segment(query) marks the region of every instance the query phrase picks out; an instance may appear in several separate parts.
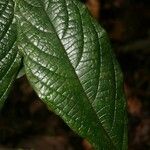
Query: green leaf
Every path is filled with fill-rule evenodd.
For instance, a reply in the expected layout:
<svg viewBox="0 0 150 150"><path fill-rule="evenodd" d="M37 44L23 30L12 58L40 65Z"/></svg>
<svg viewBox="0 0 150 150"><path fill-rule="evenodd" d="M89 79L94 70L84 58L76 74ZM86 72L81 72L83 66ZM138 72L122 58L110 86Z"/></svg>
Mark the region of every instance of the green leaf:
<svg viewBox="0 0 150 150"><path fill-rule="evenodd" d="M5 99L6 99L11 87L14 80L18 71L19 66L20 62L20 57L15 46L17 35L16 29L16 25L11 22L13 22L14 12L14 4L12 0L0 0L0 108L1 108L3 104Z"/></svg>
<svg viewBox="0 0 150 150"><path fill-rule="evenodd" d="M68 125L83 137L87 138L94 146L98 150L122 150L127 149L126 130L125 99L124 100L122 77L119 66L111 49L106 33L99 25L96 21L92 19L85 6L77 0L17 0L16 7L16 14L18 22L19 34L19 47L24 57L24 64L27 77L40 98L47 104L48 108L53 110L57 114L61 116Z"/></svg>

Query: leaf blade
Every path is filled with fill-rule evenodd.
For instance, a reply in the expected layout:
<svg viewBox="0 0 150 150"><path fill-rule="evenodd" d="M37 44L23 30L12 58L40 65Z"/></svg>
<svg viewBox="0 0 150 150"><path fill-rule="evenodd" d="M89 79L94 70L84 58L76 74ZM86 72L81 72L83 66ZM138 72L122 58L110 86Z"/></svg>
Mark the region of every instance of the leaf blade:
<svg viewBox="0 0 150 150"><path fill-rule="evenodd" d="M109 91L114 88L116 81L120 82L115 87L118 91L122 85L122 78L120 74L120 71L111 50L105 31L100 27L91 18L84 6L76 0L68 1L70 0L33 1L33 3L27 0L25 1L19 0L17 4L17 12L20 28L20 40L19 47L24 56L24 60L25 70L28 78L40 98L44 100L50 108L58 114L74 129L81 135L88 138L93 143L97 149L120 149L123 142L124 116L125 106L122 93L117 100L121 103L120 107L117 103L117 109L111 108L111 104L115 105L115 91L111 92ZM111 118L111 113L118 114L114 111L121 113L117 117L122 121L120 122L116 121L115 117ZM111 128L112 124L119 125L119 131L122 131L120 135L115 131L117 127ZM106 94L110 94L111 95L105 99ZM104 95L100 92L107 91ZM112 100L110 105L108 99ZM100 102L101 98L104 102ZM103 134L102 138L99 134ZM115 75L115 70L118 75ZM105 108L105 105L110 106ZM118 76L119 80L115 78ZM103 83L103 78L105 82ZM104 112L99 112L103 110Z"/></svg>
<svg viewBox="0 0 150 150"><path fill-rule="evenodd" d="M0 3L0 108L2 107L5 100L6 99L9 92L14 81L19 68L20 62L20 56L15 45L17 36L16 29L16 25L11 22L13 22L14 10L14 4L12 0L1 0Z"/></svg>

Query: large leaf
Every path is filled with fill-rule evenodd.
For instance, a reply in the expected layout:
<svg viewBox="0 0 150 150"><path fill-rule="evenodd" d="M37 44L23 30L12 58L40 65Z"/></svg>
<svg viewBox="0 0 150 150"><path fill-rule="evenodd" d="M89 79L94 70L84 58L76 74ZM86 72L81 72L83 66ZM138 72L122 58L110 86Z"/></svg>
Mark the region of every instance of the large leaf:
<svg viewBox="0 0 150 150"><path fill-rule="evenodd" d="M112 149L121 150L126 149L126 129L125 102L122 87L122 74L110 47L106 32L93 20L84 5L77 0L17 0L16 7L16 14L18 22L19 34L19 47L24 57L25 71L30 82L41 99L47 104L48 108L52 110L62 117L69 126L82 136L87 138L94 146L98 150L114 150Z"/></svg>
<svg viewBox="0 0 150 150"><path fill-rule="evenodd" d="M16 76L16 74L18 70L20 59L20 57L15 46L16 38L17 37L16 26L11 22L13 22L14 10L14 4L12 0L0 0L0 108L1 108L7 96L13 82Z"/></svg>

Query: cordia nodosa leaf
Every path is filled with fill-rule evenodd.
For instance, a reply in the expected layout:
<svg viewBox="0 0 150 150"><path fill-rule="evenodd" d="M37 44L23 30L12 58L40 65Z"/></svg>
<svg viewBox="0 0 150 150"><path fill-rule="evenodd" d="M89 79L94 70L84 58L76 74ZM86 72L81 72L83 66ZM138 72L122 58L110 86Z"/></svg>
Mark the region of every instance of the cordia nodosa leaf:
<svg viewBox="0 0 150 150"><path fill-rule="evenodd" d="M18 46L24 58L24 66L27 77L33 87L41 99L46 103L48 107L61 117L70 127L80 135L88 139L97 150L123 150L127 149L126 113L124 96L123 91L123 83L122 74L112 50L105 30L92 18L84 5L77 0L16 0L16 6L15 11L18 25L19 35Z"/></svg>
<svg viewBox="0 0 150 150"><path fill-rule="evenodd" d="M0 0L0 108L2 107L5 100L6 99L14 80L15 80L16 76L17 73L20 65L21 59L19 55L18 50L16 46L17 32L16 26L13 22L14 14L14 2L11 0Z"/></svg>

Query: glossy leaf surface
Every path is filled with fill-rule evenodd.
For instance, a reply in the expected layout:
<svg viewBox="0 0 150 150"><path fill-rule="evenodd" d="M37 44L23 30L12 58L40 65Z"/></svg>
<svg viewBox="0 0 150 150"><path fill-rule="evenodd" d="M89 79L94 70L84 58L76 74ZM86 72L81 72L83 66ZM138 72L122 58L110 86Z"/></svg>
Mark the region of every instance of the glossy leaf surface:
<svg viewBox="0 0 150 150"><path fill-rule="evenodd" d="M20 62L20 57L15 46L16 38L17 38L16 25L13 24L14 10L14 4L12 0L0 0L0 108L1 108L3 104L5 99L6 99L13 82L15 80L16 74L18 71L19 66Z"/></svg>
<svg viewBox="0 0 150 150"><path fill-rule="evenodd" d="M121 150L126 149L126 127L125 108L125 102L122 87L123 86L122 79L122 74L111 49L106 32L101 28L97 22L92 19L85 6L77 0L17 0L16 7L16 14L18 22L19 36L19 49L23 53L24 61L25 71L30 82L41 99L47 104L48 108L52 110L63 118L66 123L79 134L83 137L87 138L94 146L98 150L114 150L112 149Z"/></svg>

